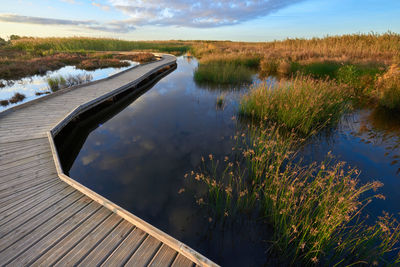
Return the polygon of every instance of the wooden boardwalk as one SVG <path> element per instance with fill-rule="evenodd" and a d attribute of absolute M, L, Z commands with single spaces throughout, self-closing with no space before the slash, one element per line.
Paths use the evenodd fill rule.
<path fill-rule="evenodd" d="M 134 68 L 109 78 L 83 86 L 65 90 L 22 105 L 4 112 L 0 113 L 0 266 L 22 266 L 26 265 L 43 266 L 55 265 L 62 266 L 78 265 L 83 266 L 195 266 L 214 266 L 215 264 L 183 244 L 81 185 L 64 174 L 58 162 L 58 156 L 53 141 L 53 136 L 76 115 L 137 84 L 144 79 L 166 67 L 176 64 L 176 57 L 169 55 L 163 55 L 161 60 Z"/>

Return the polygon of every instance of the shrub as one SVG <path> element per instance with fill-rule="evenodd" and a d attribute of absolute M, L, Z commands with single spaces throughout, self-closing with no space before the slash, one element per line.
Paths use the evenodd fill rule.
<path fill-rule="evenodd" d="M 25 95 L 19 93 L 15 93 L 14 96 L 9 99 L 9 102 L 13 104 L 16 103 L 23 101 L 26 97 Z"/>
<path fill-rule="evenodd" d="M 77 68 L 85 70 L 91 70 L 107 68 L 111 67 L 115 68 L 126 67 L 130 66 L 130 62 L 122 61 L 118 59 L 98 58 L 99 59 L 90 58 L 92 59 L 83 60 L 79 65 L 78 63 Z"/>
<path fill-rule="evenodd" d="M 378 101 L 379 105 L 386 107 L 390 109 L 400 109 L 400 65 L 394 64 L 390 66 L 387 72 L 382 75 L 377 79 L 375 95 Z"/>
<path fill-rule="evenodd" d="M 9 100 L 0 100 L 0 105 L 4 107 L 5 106 L 9 105 Z"/>

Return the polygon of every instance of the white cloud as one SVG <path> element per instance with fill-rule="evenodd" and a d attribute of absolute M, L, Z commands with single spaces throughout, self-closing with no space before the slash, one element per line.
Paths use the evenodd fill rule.
<path fill-rule="evenodd" d="M 112 7 L 122 12 L 127 15 L 127 19 L 102 22 L 91 20 L 72 20 L 47 18 L 9 14 L 0 14 L 0 21 L 9 22 L 42 25 L 66 25 L 106 32 L 123 33 L 131 32 L 139 26 L 151 25 L 156 26 L 173 26 L 203 28 L 208 28 L 238 24 L 258 18 L 262 17 L 291 5 L 306 0 L 249 0 L 245 1 L 211 0 L 202 0 L 195 2 L 191 1 L 177 0 L 108 0 L 109 5 L 105 5 L 91 0 L 92 5 L 107 11 Z M 80 3 L 75 0 L 60 0 L 69 3 Z"/>
<path fill-rule="evenodd" d="M 270 14 L 288 6 L 305 0 L 250 0 L 246 1 L 208 0 L 190 1 L 176 0 L 108 0 L 113 7 L 129 16 L 128 21 L 136 26 L 146 25 L 175 26 L 181 26 L 205 28 L 237 24 Z"/>

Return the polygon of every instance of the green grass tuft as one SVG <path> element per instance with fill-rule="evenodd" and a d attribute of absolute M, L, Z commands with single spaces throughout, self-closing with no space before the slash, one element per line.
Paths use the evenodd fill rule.
<path fill-rule="evenodd" d="M 200 63 L 198 67 L 194 73 L 194 79 L 198 84 L 219 85 L 233 85 L 248 84 L 252 82 L 252 76 L 254 72 L 247 67 L 239 65 L 231 64 L 223 64 L 211 62 L 212 63 Z"/>

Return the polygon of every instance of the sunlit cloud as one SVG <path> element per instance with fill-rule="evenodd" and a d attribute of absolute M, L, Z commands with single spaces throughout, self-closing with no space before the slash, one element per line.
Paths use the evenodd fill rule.
<path fill-rule="evenodd" d="M 74 0 L 60 0 L 63 2 L 71 4 L 75 4 L 78 3 Z"/>
<path fill-rule="evenodd" d="M 105 23 L 101 23 L 97 21 L 91 20 L 73 20 L 59 19 L 38 17 L 28 16 L 24 16 L 12 14 L 0 14 L 0 21 L 3 22 L 21 23 L 30 24 L 44 25 L 69 26 L 76 26 L 78 27 L 107 32 L 115 32 L 124 33 L 132 31 L 136 28 L 128 22 L 118 21 L 112 21 Z"/>
<path fill-rule="evenodd" d="M 255 19 L 255 18 L 262 17 L 296 3 L 304 1 L 305 0 L 251 0 L 247 1 L 207 0 L 194 1 L 174 0 L 108 0 L 111 5 L 116 9 L 121 11 L 129 17 L 128 21 L 136 26 L 148 25 L 171 26 L 181 26 L 203 28 L 215 27 L 238 24 Z"/>
<path fill-rule="evenodd" d="M 92 2 L 92 5 L 101 9 L 105 11 L 109 11 L 110 10 L 110 6 L 106 5 L 102 5 L 102 4 L 96 2 Z"/>

